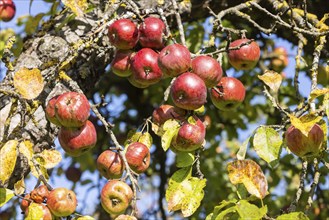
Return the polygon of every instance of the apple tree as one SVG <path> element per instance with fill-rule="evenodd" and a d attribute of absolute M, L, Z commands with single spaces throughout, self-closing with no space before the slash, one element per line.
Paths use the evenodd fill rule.
<path fill-rule="evenodd" d="M 16 32 L 11 29 L 0 29 L 1 80 L 0 85 L 0 219 L 155 219 L 182 218 L 197 219 L 323 219 L 329 215 L 329 167 L 328 148 L 329 84 L 328 3 L 324 0 L 309 1 L 279 0 L 222 1 L 216 0 L 136 0 L 87 1 L 83 0 L 43 0 L 48 7 L 46 12 L 15 18 L 15 11 L 21 5 L 14 0 L 0 0 L 0 24 L 15 19 L 24 32 Z M 54 184 L 54 179 L 63 177 L 74 184 L 71 186 Z M 30 6 L 41 3 L 30 1 Z"/>

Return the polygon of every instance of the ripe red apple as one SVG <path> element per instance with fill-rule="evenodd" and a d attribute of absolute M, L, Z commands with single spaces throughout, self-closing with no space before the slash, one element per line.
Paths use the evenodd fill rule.
<path fill-rule="evenodd" d="M 243 101 L 245 97 L 245 88 L 243 84 L 237 79 L 233 77 L 223 77 L 217 85 L 216 88 L 212 88 L 211 91 L 210 95 L 212 103 L 219 109 L 224 111 L 228 111 L 236 109 Z"/>
<path fill-rule="evenodd" d="M 182 125 L 179 129 L 177 134 L 174 137 L 171 144 L 173 148 L 181 152 L 190 152 L 199 149 L 202 145 L 205 139 L 205 133 L 206 128 L 205 126 L 200 119 L 195 116 L 193 117 L 193 121 L 192 123 L 188 121 L 184 121 Z"/>
<path fill-rule="evenodd" d="M 49 194 L 49 191 L 46 185 L 41 185 L 39 186 L 30 192 L 30 197 L 34 202 L 38 203 L 42 203 L 46 201 Z"/>
<path fill-rule="evenodd" d="M 108 179 L 117 179 L 121 177 L 125 168 L 124 163 L 119 153 L 110 150 L 106 150 L 101 153 L 97 159 L 97 164 L 96 162 L 97 169 L 98 169 L 102 176 Z"/>
<path fill-rule="evenodd" d="M 140 26 L 139 29 L 140 34 L 139 41 L 142 47 L 144 47 L 156 49 L 162 49 L 164 46 L 163 35 L 165 32 L 165 25 L 163 21 L 159 18 L 153 17 L 147 17 Z"/>
<path fill-rule="evenodd" d="M 101 191 L 101 204 L 107 213 L 114 215 L 119 215 L 125 212 L 125 211 L 128 207 L 133 197 L 133 192 L 129 185 L 126 183 L 122 181 L 116 180 L 109 180 L 104 186 Z"/>
<path fill-rule="evenodd" d="M 143 85 L 148 86 L 156 83 L 160 81 L 162 77 L 162 73 L 158 65 L 158 53 L 157 53 L 153 50 L 149 48 L 144 48 L 140 50 L 139 50 L 132 59 L 131 66 L 132 74 L 129 78 L 133 78 L 136 83 Z"/>
<path fill-rule="evenodd" d="M 289 61 L 288 59 L 288 55 L 287 50 L 283 47 L 278 47 L 273 50 L 273 54 L 276 56 L 271 60 L 270 65 L 271 69 L 279 73 L 287 66 Z"/>
<path fill-rule="evenodd" d="M 137 43 L 139 38 L 139 32 L 137 27 L 134 22 L 129 19 L 119 19 L 110 25 L 108 30 L 108 34 L 110 43 L 116 47 L 116 48 L 124 50 L 132 49 Z"/>
<path fill-rule="evenodd" d="M 193 73 L 187 72 L 186 72 L 176 78 L 176 79 L 171 86 L 170 94 L 173 101 L 176 106 L 183 109 L 190 110 L 194 110 L 199 108 L 206 103 L 207 95 L 207 90 L 206 86 L 204 82 L 200 77 Z"/>
<path fill-rule="evenodd" d="M 46 107 L 45 111 L 46 117 L 48 120 L 49 121 L 54 124 L 58 126 L 62 126 L 61 125 L 59 121 L 56 116 L 55 111 L 55 104 L 59 95 L 52 97 L 49 101 Z"/>
<path fill-rule="evenodd" d="M 197 56 L 197 57 L 193 59 L 191 64 L 192 68 L 192 72 L 199 76 L 205 83 L 207 88 L 211 88 L 217 85 L 220 80 L 222 77 L 222 69 L 219 63 L 213 58 L 209 56 Z"/>
<path fill-rule="evenodd" d="M 26 194 L 22 200 L 20 204 L 20 207 L 23 213 L 24 211 L 24 214 L 27 210 L 32 201 L 31 197 L 30 199 L 30 194 Z"/>
<path fill-rule="evenodd" d="M 49 208 L 46 205 L 37 203 L 34 203 L 26 210 L 26 214 L 25 212 L 26 218 L 24 219 L 38 219 L 47 220 L 51 220 L 55 219 Z M 40 213 L 41 210 L 43 214 Z M 37 217 L 41 217 L 42 218 L 37 218 Z"/>
<path fill-rule="evenodd" d="M 65 174 L 66 178 L 71 181 L 75 183 L 79 181 L 81 177 L 82 173 L 80 169 L 81 168 L 78 168 L 74 166 L 70 166 L 66 169 Z"/>
<path fill-rule="evenodd" d="M 164 124 L 167 120 L 172 119 L 182 120 L 186 113 L 186 111 L 185 110 L 171 105 L 163 104 L 154 110 L 152 114 L 152 119 L 153 123 L 160 125 Z"/>
<path fill-rule="evenodd" d="M 144 88 L 146 88 L 150 85 L 146 85 L 139 83 L 141 82 L 137 82 L 135 78 L 131 75 L 127 78 L 131 85 L 133 85 L 135 87 L 143 89 Z"/>
<path fill-rule="evenodd" d="M 80 93 L 74 92 L 65 92 L 57 98 L 57 100 L 55 104 L 55 111 L 56 117 L 62 126 L 67 127 L 79 127 L 83 126 L 86 122 L 90 115 L 90 105 L 85 95 Z"/>
<path fill-rule="evenodd" d="M 88 120 L 84 126 L 80 128 L 73 128 L 61 127 L 59 131 L 58 138 L 59 141 L 61 146 L 68 155 L 75 157 L 79 156 L 87 151 L 88 151 L 95 146 L 97 141 L 97 137 L 96 130 L 93 124 Z"/>
<path fill-rule="evenodd" d="M 113 59 L 111 63 L 111 69 L 113 73 L 121 77 L 127 77 L 131 75 L 132 74 L 131 67 L 131 59 L 134 55 L 134 52 L 131 50 L 117 50 Z"/>
<path fill-rule="evenodd" d="M 142 143 L 138 142 L 134 142 L 127 147 L 126 156 L 127 161 L 131 169 L 135 172 L 139 174 L 140 173 L 142 173 L 146 171 L 150 164 L 150 152 L 148 147 Z"/>
<path fill-rule="evenodd" d="M 47 205 L 50 210 L 55 216 L 60 217 L 68 216 L 72 214 L 75 210 L 77 206 L 77 203 L 76 194 L 72 191 L 66 188 L 62 187 L 58 188 L 56 188 L 51 191 L 50 192 L 48 196 L 47 203 Z"/>
<path fill-rule="evenodd" d="M 162 49 L 159 55 L 158 62 L 158 64 L 164 75 L 164 76 L 169 77 L 174 77 L 179 75 L 182 73 L 187 72 L 191 65 L 191 56 L 189 51 L 184 45 L 178 44 L 171 44 Z"/>
<path fill-rule="evenodd" d="M 315 124 L 311 129 L 308 134 L 308 136 L 304 135 L 299 129 L 292 126 L 289 127 L 285 134 L 286 145 L 290 150 L 292 152 L 296 155 L 300 157 L 308 157 L 317 156 L 323 149 L 324 133 L 321 127 L 317 124 Z"/>
<path fill-rule="evenodd" d="M 0 21 L 8 22 L 13 19 L 14 15 L 15 17 L 16 10 L 15 3 L 11 0 L 0 0 Z"/>
<path fill-rule="evenodd" d="M 232 42 L 231 42 L 229 46 L 230 48 L 239 47 L 240 49 L 229 50 L 228 55 L 229 62 L 232 66 L 238 70 L 249 70 L 255 67 L 260 57 L 260 49 L 258 44 L 254 41 L 250 43 L 248 43 L 250 40 L 245 38 L 241 39 L 239 39 Z M 243 44 L 244 44 L 248 44 L 244 45 Z"/>

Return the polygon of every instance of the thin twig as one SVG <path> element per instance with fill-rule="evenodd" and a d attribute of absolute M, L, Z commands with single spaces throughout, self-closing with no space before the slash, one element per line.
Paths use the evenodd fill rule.
<path fill-rule="evenodd" d="M 316 189 L 319 182 L 319 181 L 321 174 L 319 171 L 319 167 L 317 158 L 315 158 L 313 162 L 314 162 L 314 170 L 315 172 L 312 184 L 311 185 L 310 193 L 309 194 L 306 208 L 307 212 L 311 207 L 313 202 L 313 197 Z"/>
<path fill-rule="evenodd" d="M 185 36 L 184 30 L 182 22 L 181 17 L 178 10 L 178 6 L 176 0 L 171 0 L 172 4 L 174 8 L 175 17 L 177 22 L 179 32 L 180 36 L 181 44 L 186 45 Z"/>

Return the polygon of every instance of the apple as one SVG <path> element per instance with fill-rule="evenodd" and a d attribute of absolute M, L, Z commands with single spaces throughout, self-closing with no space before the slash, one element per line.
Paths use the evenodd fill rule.
<path fill-rule="evenodd" d="M 60 95 L 58 95 L 53 97 L 48 101 L 45 111 L 46 117 L 48 120 L 49 121 L 54 124 L 58 126 L 61 126 L 61 124 L 57 118 L 55 112 L 55 104 L 59 96 Z"/>
<path fill-rule="evenodd" d="M 8 22 L 14 18 L 16 12 L 16 8 L 15 3 L 11 0 L 0 0 L 0 21 Z"/>
<path fill-rule="evenodd" d="M 217 85 L 216 88 L 212 88 L 210 94 L 211 100 L 215 107 L 219 109 L 224 111 L 228 111 L 236 109 L 244 100 L 245 96 L 245 88 L 241 81 L 233 77 L 223 77 Z"/>
<path fill-rule="evenodd" d="M 273 69 L 275 71 L 280 73 L 288 64 L 289 60 L 288 59 L 288 55 L 287 50 L 283 47 L 278 47 L 273 50 L 273 54 L 276 56 L 271 60 L 270 65 L 271 69 Z"/>
<path fill-rule="evenodd" d="M 217 85 L 220 80 L 222 77 L 222 69 L 219 63 L 213 58 L 209 56 L 197 56 L 197 57 L 193 59 L 191 64 L 192 70 L 192 72 L 199 76 L 205 83 L 207 88 L 211 88 Z"/>
<path fill-rule="evenodd" d="M 304 135 L 299 129 L 294 127 L 295 126 L 290 126 L 287 130 L 285 134 L 285 139 L 287 147 L 289 148 L 291 152 L 300 157 L 311 157 L 316 156 L 323 150 L 323 146 L 322 145 L 324 141 L 324 133 L 321 127 L 317 124 L 315 124 L 310 130 L 308 134 L 308 136 Z"/>
<path fill-rule="evenodd" d="M 27 210 L 32 201 L 31 197 L 30 199 L 30 195 L 29 193 L 25 195 L 20 204 L 20 207 L 23 213 L 24 211 L 24 214 Z"/>
<path fill-rule="evenodd" d="M 147 17 L 140 26 L 139 28 L 140 38 L 139 36 L 139 41 L 142 47 L 157 49 L 162 49 L 164 46 L 163 36 L 165 32 L 165 25 L 163 21 L 159 18 L 153 17 Z"/>
<path fill-rule="evenodd" d="M 108 29 L 108 34 L 110 43 L 118 49 L 126 50 L 131 49 L 137 44 L 139 37 L 139 32 L 137 27 L 134 22 L 129 19 L 119 19 L 111 24 Z"/>
<path fill-rule="evenodd" d="M 131 75 L 132 74 L 131 67 L 131 59 L 134 55 L 134 51 L 130 50 L 117 50 L 113 59 L 111 63 L 111 71 L 118 76 L 123 77 L 127 77 Z"/>
<path fill-rule="evenodd" d="M 68 167 L 65 172 L 65 175 L 67 179 L 75 183 L 79 181 L 81 177 L 82 173 L 80 169 L 72 165 Z"/>
<path fill-rule="evenodd" d="M 96 166 L 102 176 L 108 179 L 117 179 L 121 177 L 125 168 L 124 162 L 119 154 L 119 153 L 110 150 L 106 150 L 101 153 L 97 159 Z"/>
<path fill-rule="evenodd" d="M 132 73 L 131 78 L 133 78 L 135 82 L 144 86 L 148 86 L 156 83 L 160 81 L 162 77 L 162 73 L 158 65 L 158 53 L 157 53 L 153 50 L 149 48 L 142 48 L 142 49 L 138 51 L 132 59 L 131 63 L 131 67 Z"/>
<path fill-rule="evenodd" d="M 127 78 L 131 85 L 133 85 L 135 87 L 143 89 L 143 88 L 147 88 L 149 85 L 142 84 L 139 82 L 137 82 L 135 78 L 131 75 Z"/>
<path fill-rule="evenodd" d="M 75 210 L 77 206 L 77 203 L 76 194 L 72 191 L 68 189 L 63 187 L 59 187 L 52 190 L 50 192 L 48 196 L 47 203 L 48 208 L 49 208 L 53 215 L 57 216 L 58 217 L 62 217 L 71 215 Z"/>
<path fill-rule="evenodd" d="M 79 127 L 83 126 L 86 122 L 90 115 L 90 105 L 85 95 L 80 93 L 74 92 L 65 92 L 57 98 L 57 100 L 55 104 L 55 111 L 56 117 L 62 126 L 67 127 Z"/>
<path fill-rule="evenodd" d="M 230 43 L 229 47 L 230 49 L 228 52 L 228 58 L 229 62 L 235 69 L 240 70 L 249 70 L 255 67 L 260 57 L 260 49 L 258 44 L 254 41 L 251 42 L 251 44 L 249 39 L 243 38 L 244 39 L 239 39 L 234 41 Z M 233 47 L 241 47 L 238 49 L 232 49 L 230 48 L 235 48 Z M 242 44 L 247 44 L 245 45 Z"/>
<path fill-rule="evenodd" d="M 188 71 L 191 65 L 191 56 L 189 51 L 184 45 L 178 44 L 171 44 L 162 49 L 159 55 L 158 62 L 158 64 L 165 77 L 174 77 L 179 75 L 184 72 Z"/>
<path fill-rule="evenodd" d="M 177 77 L 175 81 L 171 84 L 170 94 L 173 101 L 176 106 L 183 109 L 190 110 L 194 110 L 199 108 L 206 103 L 207 95 L 207 90 L 206 86 L 204 82 L 200 77 L 193 73 L 186 72 Z"/>
<path fill-rule="evenodd" d="M 59 141 L 61 146 L 68 155 L 75 157 L 79 156 L 84 153 L 88 151 L 95 146 L 97 141 L 97 137 L 96 130 L 93 124 L 88 119 L 86 123 L 83 127 L 77 128 L 73 128 L 61 127 L 59 131 L 58 138 Z"/>
<path fill-rule="evenodd" d="M 186 111 L 185 110 L 171 105 L 165 104 L 163 104 L 154 110 L 152 114 L 152 119 L 153 123 L 160 125 L 164 124 L 167 120 L 172 119 L 176 119 L 181 120 L 186 115 Z"/>
<path fill-rule="evenodd" d="M 53 214 L 52 214 L 50 210 L 46 205 L 38 203 L 34 203 L 30 205 L 26 211 L 25 215 L 26 215 L 25 219 L 29 220 L 29 219 L 33 220 L 32 219 L 52 220 L 55 219 Z"/>
<path fill-rule="evenodd" d="M 206 128 L 205 126 L 200 119 L 195 116 L 194 115 L 193 119 L 189 119 L 193 122 L 189 122 L 189 120 L 184 121 L 182 125 L 179 129 L 177 134 L 173 137 L 172 143 L 172 147 L 178 151 L 183 152 L 190 152 L 198 149 L 201 148 L 203 143 L 204 143 L 205 137 L 205 133 Z"/>
<path fill-rule="evenodd" d="M 46 201 L 49 194 L 49 191 L 46 185 L 41 185 L 39 186 L 30 192 L 30 197 L 34 202 L 38 203 L 42 203 Z"/>
<path fill-rule="evenodd" d="M 138 142 L 134 142 L 127 147 L 127 150 L 125 155 L 128 163 L 131 169 L 135 172 L 139 174 L 145 172 L 149 166 L 150 164 L 150 152 L 148 147 L 142 143 Z"/>
<path fill-rule="evenodd" d="M 133 197 L 133 192 L 132 190 L 128 184 L 122 181 L 118 180 L 109 180 L 104 186 L 101 191 L 101 204 L 105 211 L 110 214 L 114 215 L 118 215 L 123 214 L 130 204 Z"/>

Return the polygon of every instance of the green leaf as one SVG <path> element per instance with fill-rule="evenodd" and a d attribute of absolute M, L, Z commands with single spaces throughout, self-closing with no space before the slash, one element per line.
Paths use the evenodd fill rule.
<path fill-rule="evenodd" d="M 281 135 L 276 131 L 272 128 L 263 126 L 259 128 L 258 128 L 254 136 L 253 141 L 253 145 L 256 152 L 259 156 L 273 167 L 278 164 L 278 161 L 280 154 L 282 146 L 281 146 L 283 141 Z"/>
<path fill-rule="evenodd" d="M 145 145 L 149 148 L 150 148 L 153 142 L 152 136 L 147 132 L 138 132 L 135 130 L 130 130 L 128 133 L 126 141 L 124 142 L 124 146 L 126 147 L 131 144 L 135 142 L 139 142 L 144 144 Z"/>
<path fill-rule="evenodd" d="M 6 181 L 8 181 L 14 170 L 16 162 L 18 150 L 17 149 L 18 141 L 14 140 L 9 140 L 11 141 L 6 142 L 4 146 L 0 149 L 0 159 L 1 163 L 0 176 L 0 185 L 2 181 L 3 185 Z"/>
<path fill-rule="evenodd" d="M 235 199 L 233 199 L 228 201 L 224 200 L 220 203 L 220 205 L 214 207 L 214 208 L 213 212 L 209 214 L 206 218 L 206 220 L 215 220 L 217 216 L 223 212 L 224 211 L 220 211 L 224 208 L 230 206 L 230 208 L 226 209 L 226 210 L 230 209 L 231 211 L 235 211 L 235 203 L 238 201 Z M 224 216 L 222 216 L 223 218 L 226 214 L 224 213 Z M 227 213 L 228 214 L 230 211 L 227 212 Z M 231 209 L 232 207 L 233 209 Z M 233 207 L 232 206 L 233 204 Z"/>
<path fill-rule="evenodd" d="M 240 160 L 244 160 L 246 155 L 247 150 L 249 145 L 250 139 L 252 137 L 248 137 L 242 144 L 239 149 L 239 150 L 237 154 L 237 159 Z"/>
<path fill-rule="evenodd" d="M 1 207 L 9 201 L 14 195 L 14 191 L 13 191 L 9 189 L 4 188 L 0 188 L 0 207 Z"/>
<path fill-rule="evenodd" d="M 277 217 L 277 220 L 309 220 L 309 218 L 302 212 L 292 212 L 288 214 L 284 214 Z"/>
<path fill-rule="evenodd" d="M 328 119 L 329 121 L 329 94 L 326 94 L 323 101 L 323 105 Z"/>
<path fill-rule="evenodd" d="M 173 138 L 177 133 L 180 127 L 179 122 L 175 120 L 171 119 L 170 119 L 166 121 L 162 127 L 164 133 L 161 138 L 161 145 L 164 151 L 167 151 L 169 148 L 171 144 L 171 142 Z"/>
<path fill-rule="evenodd" d="M 202 200 L 204 196 L 204 192 L 203 189 L 206 185 L 206 179 L 201 179 L 194 177 L 193 177 L 186 181 L 190 182 L 191 188 L 188 192 L 187 190 L 185 197 L 184 196 L 182 206 L 181 208 L 183 216 L 186 217 L 191 216 L 196 210 L 199 207 Z"/>
<path fill-rule="evenodd" d="M 176 166 L 180 168 L 191 166 L 194 162 L 195 158 L 193 154 L 185 152 L 179 152 L 177 153 L 176 154 Z"/>
<path fill-rule="evenodd" d="M 252 219 L 254 220 L 263 218 L 267 212 L 267 206 L 265 206 L 261 208 L 259 208 L 255 205 L 249 203 L 248 201 L 244 200 L 240 200 L 236 205 L 236 209 L 241 219 Z"/>

